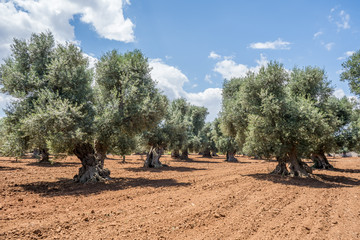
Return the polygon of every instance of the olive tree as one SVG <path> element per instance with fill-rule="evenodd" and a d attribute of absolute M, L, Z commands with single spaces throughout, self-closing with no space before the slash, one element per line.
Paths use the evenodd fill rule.
<path fill-rule="evenodd" d="M 331 95 L 333 90 L 330 86 L 330 82 L 328 81 L 324 70 L 316 67 L 311 67 L 309 66 L 302 69 L 295 67 L 297 68 L 292 69 L 290 80 L 287 86 L 290 96 L 295 98 L 300 96 L 312 102 L 324 115 L 324 119 L 327 123 L 329 127 L 324 129 L 324 130 L 316 139 L 310 153 L 309 152 L 311 158 L 314 162 L 313 168 L 323 168 L 328 169 L 333 167 L 329 162 L 325 154 L 326 152 L 330 152 L 334 147 L 335 143 L 335 133 L 342 125 L 347 124 L 340 121 L 339 112 L 334 108 L 337 102 L 337 99 Z"/>
<path fill-rule="evenodd" d="M 180 158 L 180 150 L 185 148 L 188 141 L 188 137 L 187 130 L 189 127 L 189 123 L 185 117 L 189 110 L 189 105 L 184 98 L 179 98 L 181 99 L 176 99 L 171 102 L 168 107 L 167 113 L 165 119 L 165 124 L 171 128 L 173 132 L 172 133 L 171 138 L 168 143 L 168 147 L 171 151 L 171 156 L 174 158 Z"/>
<path fill-rule="evenodd" d="M 172 141 L 173 133 L 178 129 L 174 129 L 172 125 L 167 125 L 163 122 L 151 130 L 143 133 L 141 138 L 143 143 L 148 149 L 147 157 L 144 163 L 144 168 L 160 168 L 164 165 L 159 161 L 165 149 L 169 146 L 169 142 Z"/>
<path fill-rule="evenodd" d="M 49 156 L 47 146 L 45 140 L 41 134 L 42 128 L 39 128 L 37 136 L 31 138 L 22 131 L 22 127 L 20 123 L 22 117 L 28 115 L 33 109 L 33 103 L 39 96 L 43 90 L 52 88 L 53 90 L 61 86 L 54 82 L 50 87 L 47 75 L 50 71 L 50 64 L 55 54 L 55 43 L 53 35 L 49 32 L 32 35 L 29 40 L 15 39 L 11 47 L 11 54 L 0 67 L 0 76 L 1 92 L 13 96 L 15 100 L 10 105 L 5 111 L 7 116 L 5 117 L 4 126 L 8 137 L 2 148 L 2 154 L 9 156 L 19 156 L 25 153 L 25 151 L 31 148 L 37 148 L 40 152 L 40 161 L 49 161 Z"/>
<path fill-rule="evenodd" d="M 205 124 L 205 118 L 208 113 L 206 108 L 192 105 L 182 98 L 173 100 L 168 109 L 168 113 L 165 119 L 165 124 L 174 130 L 172 136 L 169 142 L 169 147 L 172 151 L 172 157 L 184 159 L 184 160 L 188 159 L 189 150 L 192 151 L 197 151 L 201 148 L 200 132 Z"/>
<path fill-rule="evenodd" d="M 122 163 L 125 163 L 126 159 L 126 155 L 129 155 L 135 151 L 138 143 L 138 137 L 136 136 L 130 136 L 123 134 L 119 134 L 117 135 L 112 137 L 109 144 L 108 153 L 112 153 L 113 154 L 122 156 Z"/>
<path fill-rule="evenodd" d="M 221 121 L 218 117 L 213 121 L 212 126 L 213 124 L 212 133 L 212 139 L 215 143 L 216 148 L 221 152 L 226 154 L 226 158 L 225 161 L 230 162 L 238 162 L 238 160 L 235 156 L 236 153 L 239 149 L 238 144 L 235 139 L 234 137 L 225 135 L 223 132 L 221 125 Z"/>
<path fill-rule="evenodd" d="M 200 154 L 204 157 L 212 158 L 212 155 L 216 155 L 217 150 L 215 141 L 213 139 L 213 124 L 209 122 L 207 123 L 205 123 L 205 124 L 199 133 L 200 143 Z"/>

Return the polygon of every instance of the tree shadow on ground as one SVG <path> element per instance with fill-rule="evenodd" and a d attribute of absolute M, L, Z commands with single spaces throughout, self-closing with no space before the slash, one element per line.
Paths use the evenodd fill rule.
<path fill-rule="evenodd" d="M 80 166 L 81 164 L 80 160 L 79 162 L 33 162 L 26 164 L 29 166 L 45 167 L 49 168 L 56 167 L 65 167 L 76 166 Z"/>
<path fill-rule="evenodd" d="M 111 157 L 107 155 L 105 159 L 106 160 L 113 160 L 117 161 L 116 160 L 120 161 L 123 160 L 118 157 L 111 156 Z"/>
<path fill-rule="evenodd" d="M 0 166 L 0 171 L 11 171 L 18 170 L 22 170 L 23 168 L 18 167 L 14 167 Z"/>
<path fill-rule="evenodd" d="M 233 162 L 229 161 L 231 162 L 225 160 L 222 162 L 227 163 L 243 164 L 255 164 L 262 163 L 260 161 L 262 160 L 258 161 L 251 162 L 247 161 L 243 161 L 238 159 L 238 161 L 237 162 Z"/>
<path fill-rule="evenodd" d="M 334 169 L 329 169 L 329 171 L 341 172 L 346 173 L 360 173 L 360 169 L 346 169 L 332 168 Z"/>
<path fill-rule="evenodd" d="M 116 191 L 130 188 L 139 187 L 151 187 L 156 188 L 189 186 L 191 183 L 180 183 L 173 179 L 157 179 L 135 178 L 114 178 L 106 182 L 91 183 L 85 184 L 80 183 L 76 183 L 71 179 L 59 179 L 59 181 L 53 182 L 37 182 L 26 184 L 17 185 L 16 187 L 19 187 L 26 191 L 36 193 L 46 197 L 63 196 L 83 195 L 98 194 L 105 191 Z"/>
<path fill-rule="evenodd" d="M 184 160 L 177 158 L 172 158 L 172 161 L 176 162 L 189 163 L 213 163 L 217 164 L 221 162 L 213 161 L 206 161 L 206 160 L 204 161 L 200 160 L 202 161 L 191 159 L 193 158 L 189 158 L 185 160 Z M 205 158 L 208 159 L 212 159 L 210 158 Z M 201 156 L 200 158 L 202 158 Z"/>
<path fill-rule="evenodd" d="M 349 187 L 360 186 L 360 180 L 355 178 L 348 177 L 342 176 L 334 176 L 322 174 L 317 174 L 312 178 L 308 178 L 288 177 L 277 175 L 261 173 L 256 174 L 252 174 L 242 176 L 249 176 L 254 178 L 258 180 L 263 180 L 286 185 L 290 185 L 297 186 L 315 188 L 338 188 Z"/>
<path fill-rule="evenodd" d="M 142 164 L 143 166 L 144 162 L 140 162 L 126 161 L 125 162 L 119 161 L 118 164 L 123 165 L 141 165 Z"/>
<path fill-rule="evenodd" d="M 185 172 L 189 172 L 201 170 L 208 170 L 204 168 L 198 168 L 182 167 L 178 167 L 164 166 L 160 168 L 147 168 L 141 167 L 127 168 L 123 169 L 128 171 L 135 172 L 157 172 L 170 171 Z"/>

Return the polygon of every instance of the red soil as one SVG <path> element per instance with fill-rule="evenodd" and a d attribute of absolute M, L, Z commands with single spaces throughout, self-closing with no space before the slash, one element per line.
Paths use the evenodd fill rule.
<path fill-rule="evenodd" d="M 275 176 L 267 174 L 276 166 L 274 162 L 239 157 L 240 163 L 226 163 L 223 156 L 212 158 L 202 158 L 196 155 L 190 155 L 191 161 L 181 161 L 173 160 L 168 156 L 161 157 L 161 161 L 170 166 L 159 169 L 146 170 L 142 168 L 143 161 L 137 156 L 127 157 L 127 163 L 122 164 L 119 157 L 110 156 L 105 162 L 106 167 L 110 169 L 113 180 L 103 183 L 82 185 L 72 182 L 72 176 L 77 173 L 80 163 L 75 157 L 58 160 L 55 164 L 39 164 L 33 159 L 20 159 L 17 163 L 12 159 L 0 158 L 0 239 L 360 239 L 360 158 L 329 158 L 336 170 L 315 170 L 315 179 L 303 179 Z"/>

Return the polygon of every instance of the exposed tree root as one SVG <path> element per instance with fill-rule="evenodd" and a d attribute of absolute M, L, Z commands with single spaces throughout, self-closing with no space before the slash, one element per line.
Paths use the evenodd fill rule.
<path fill-rule="evenodd" d="M 282 159 L 284 158 L 277 157 L 278 165 L 276 167 L 271 173 L 272 174 L 284 176 L 286 176 L 290 175 L 290 174 L 287 168 L 286 164 L 286 160 Z"/>

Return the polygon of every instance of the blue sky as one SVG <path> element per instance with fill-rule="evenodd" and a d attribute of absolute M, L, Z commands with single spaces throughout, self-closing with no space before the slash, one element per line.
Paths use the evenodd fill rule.
<path fill-rule="evenodd" d="M 339 97 L 346 95 L 351 96 L 347 84 L 338 80 L 342 68 L 341 63 L 353 52 L 360 49 L 360 1 L 335 1 L 329 0 L 309 1 L 271 1 L 199 0 L 195 1 L 185 0 L 132 0 L 122 1 L 118 0 L 76 1 L 65 0 L 61 1 L 52 0 L 0 1 L 0 53 L 1 59 L 9 55 L 9 45 L 13 37 L 28 38 L 32 32 L 39 32 L 50 28 L 59 42 L 72 41 L 77 43 L 90 58 L 92 63 L 104 53 L 115 48 L 123 52 L 139 49 L 149 58 L 150 65 L 153 69 L 151 75 L 158 82 L 158 86 L 169 98 L 184 97 L 194 104 L 208 107 L 210 114 L 207 120 L 212 120 L 220 109 L 222 79 L 242 76 L 249 70 L 256 71 L 270 60 L 280 61 L 288 69 L 310 65 L 324 68 L 335 90 L 335 95 Z M 0 106 L 4 107 L 10 98 L 0 94 Z"/>

